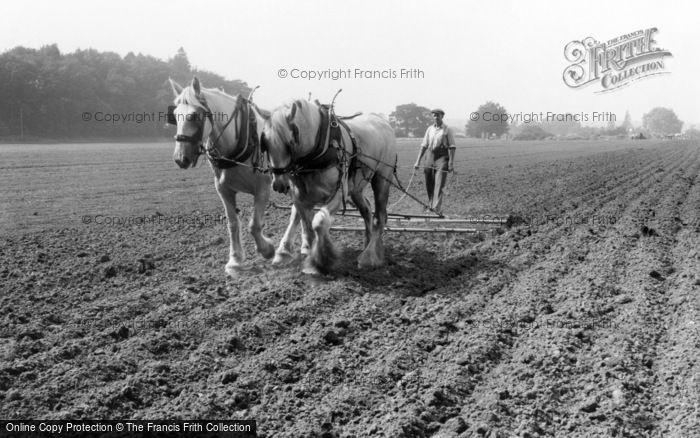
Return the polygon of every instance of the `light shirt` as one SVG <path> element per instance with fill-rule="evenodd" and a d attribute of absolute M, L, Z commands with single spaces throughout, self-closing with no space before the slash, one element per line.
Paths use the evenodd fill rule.
<path fill-rule="evenodd" d="M 427 147 L 429 150 L 434 151 L 441 147 L 447 148 L 455 146 L 455 141 L 452 132 L 444 122 L 439 128 L 434 124 L 428 127 L 420 147 Z"/>

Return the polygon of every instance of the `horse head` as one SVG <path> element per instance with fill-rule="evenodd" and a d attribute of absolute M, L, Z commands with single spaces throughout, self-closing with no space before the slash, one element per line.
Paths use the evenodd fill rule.
<path fill-rule="evenodd" d="M 168 108 L 168 123 L 177 126 L 177 132 L 174 138 L 176 142 L 173 159 L 180 168 L 186 169 L 191 165 L 195 167 L 203 147 L 203 139 L 208 136 L 212 126 L 205 124 L 207 117 L 211 117 L 210 112 L 203 97 L 199 80 L 195 76 L 190 85 L 184 88 L 171 79 L 169 79 L 175 97 L 174 104 Z"/>
<path fill-rule="evenodd" d="M 288 177 L 295 169 L 295 158 L 303 156 L 314 147 L 320 123 L 320 114 L 318 108 L 314 104 L 301 99 L 286 103 L 274 110 L 265 121 L 263 147 L 268 155 L 271 170 L 273 174 L 273 189 L 278 192 L 286 194 L 289 189 Z"/>

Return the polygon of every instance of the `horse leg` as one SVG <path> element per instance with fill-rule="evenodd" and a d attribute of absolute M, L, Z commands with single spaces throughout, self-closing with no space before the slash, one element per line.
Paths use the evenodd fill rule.
<path fill-rule="evenodd" d="M 328 274 L 337 260 L 338 256 L 338 252 L 330 239 L 329 232 L 332 221 L 332 215 L 340 206 L 342 195 L 339 191 L 329 203 L 321 208 L 314 216 L 311 225 L 314 235 L 310 254 L 306 261 L 302 272 L 306 274 L 318 275 L 319 274 Z"/>
<path fill-rule="evenodd" d="M 372 221 L 371 212 L 368 201 L 364 196 L 362 190 L 357 192 L 352 192 L 350 195 L 353 202 L 357 208 L 362 217 L 364 221 L 365 227 L 365 240 L 364 247 L 366 248 L 370 241 Z"/>
<path fill-rule="evenodd" d="M 308 256 L 310 253 L 314 235 L 311 231 L 311 210 L 309 210 L 307 215 L 306 220 L 300 220 L 301 226 L 301 247 L 300 251 L 302 256 Z"/>
<path fill-rule="evenodd" d="M 392 175 L 385 176 L 376 172 L 371 181 L 373 191 L 375 200 L 375 211 L 373 224 L 369 243 L 358 259 L 358 268 L 375 267 L 380 266 L 384 264 L 383 234 L 387 218 L 387 206 L 390 186 L 389 179 Z M 382 172 L 381 168 L 378 172 Z"/>
<path fill-rule="evenodd" d="M 295 237 L 300 220 L 300 216 L 295 205 L 292 205 L 289 223 L 281 241 L 275 253 L 272 263 L 274 265 L 287 265 L 293 258 L 292 249 L 293 241 Z"/>
<path fill-rule="evenodd" d="M 244 265 L 245 259 L 245 253 L 241 245 L 241 240 L 238 216 L 236 205 L 236 192 L 217 183 L 216 187 L 223 204 L 226 212 L 229 238 L 230 243 L 229 258 L 225 268 L 226 275 L 235 276 L 238 270 L 246 269 Z"/>
<path fill-rule="evenodd" d="M 258 187 L 254 197 L 254 211 L 249 223 L 249 231 L 252 235 L 256 243 L 257 250 L 263 257 L 267 259 L 271 258 L 274 254 L 275 249 L 272 240 L 266 237 L 262 234 L 264 213 L 269 200 L 270 191 L 269 190 L 269 184 L 261 183 Z"/>
<path fill-rule="evenodd" d="M 302 211 L 306 211 L 305 207 L 298 207 L 295 202 L 291 208 L 289 224 L 277 249 L 272 264 L 282 266 L 289 263 L 294 259 L 293 252 L 293 242 L 300 224 L 301 224 L 301 247 L 300 252 L 302 256 L 308 256 L 312 244 L 313 234 L 309 233 L 311 221 L 310 215 L 307 213 L 302 215 Z"/>

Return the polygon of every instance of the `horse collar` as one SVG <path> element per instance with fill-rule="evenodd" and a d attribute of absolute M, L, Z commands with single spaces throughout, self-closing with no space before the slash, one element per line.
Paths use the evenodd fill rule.
<path fill-rule="evenodd" d="M 214 167 L 221 169 L 231 168 L 247 160 L 252 154 L 257 147 L 257 123 L 254 115 L 250 110 L 250 106 L 248 101 L 244 99 L 239 99 L 233 112 L 217 136 L 204 151 Z M 218 141 L 232 121 L 235 123 L 235 130 L 238 136 L 238 141 L 232 155 L 227 157 L 221 156 L 218 146 Z M 239 111 L 242 113 L 242 121 L 239 133 L 237 118 Z M 210 119 L 213 127 L 213 121 Z"/>
<path fill-rule="evenodd" d="M 340 148 L 342 143 L 342 135 L 335 116 L 325 107 L 320 107 L 319 110 L 321 121 L 316 137 L 314 148 L 307 154 L 294 160 L 297 166 L 305 171 L 312 171 L 325 169 L 336 164 L 337 160 L 337 153 L 336 148 Z M 336 147 L 331 147 L 332 140 L 336 140 Z"/>
<path fill-rule="evenodd" d="M 293 141 L 285 144 L 290 155 L 290 163 L 283 168 L 276 168 L 270 167 L 270 171 L 276 175 L 309 173 L 323 170 L 340 165 L 340 156 L 345 154 L 342 130 L 347 132 L 352 142 L 353 156 L 356 150 L 355 139 L 349 127 L 326 106 L 321 106 L 319 110 L 321 121 L 316 137 L 314 148 L 308 153 L 300 157 L 295 156 L 294 150 L 300 143 L 298 128 L 294 123 L 290 122 L 289 127 L 293 134 Z"/>

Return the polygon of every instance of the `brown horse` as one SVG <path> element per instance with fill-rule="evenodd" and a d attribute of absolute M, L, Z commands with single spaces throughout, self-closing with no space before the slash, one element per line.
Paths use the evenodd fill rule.
<path fill-rule="evenodd" d="M 234 277 L 238 271 L 250 268 L 245 262 L 246 255 L 242 247 L 236 200 L 236 194 L 240 192 L 254 195 L 254 210 L 249 225 L 249 230 L 254 239 L 259 253 L 266 258 L 274 256 L 274 246 L 271 240 L 262 234 L 264 212 L 269 200 L 271 177 L 257 170 L 255 160 L 260 155 L 259 144 L 265 111 L 260 110 L 242 96 L 231 96 L 219 90 L 203 88 L 196 76 L 190 85 L 184 88 L 170 80 L 175 98 L 174 105 L 169 113 L 170 123 L 177 125 L 176 141 L 173 159 L 182 169 L 195 166 L 200 154 L 206 152 L 215 176 L 215 186 L 226 211 L 230 244 L 229 259 L 224 272 Z M 204 148 L 203 139 L 207 139 L 207 149 Z M 231 116 L 231 121 L 226 123 Z"/>
<path fill-rule="evenodd" d="M 365 222 L 365 247 L 358 259 L 359 268 L 380 266 L 385 262 L 382 237 L 387 217 L 386 208 L 397 157 L 393 130 L 386 120 L 375 114 L 364 115 L 344 121 L 336 119 L 327 107 L 300 99 L 289 102 L 278 108 L 266 119 L 263 134 L 263 147 L 267 149 L 273 178 L 273 189 L 284 194 L 291 189 L 294 206 L 287 231 L 277 251 L 275 262 L 288 257 L 289 249 L 287 244 L 293 237 L 300 219 L 304 230 L 314 230 L 303 237 L 302 250 L 310 247 L 311 251 L 304 264 L 303 272 L 310 274 L 326 274 L 332 267 L 337 255 L 329 235 L 332 214 L 342 207 L 348 196 L 356 205 Z M 374 194 L 375 213 L 372 221 L 371 208 L 363 195 L 363 189 L 370 183 Z M 329 126 L 339 126 L 333 135 Z M 322 207 L 314 216 L 314 206 Z"/>

